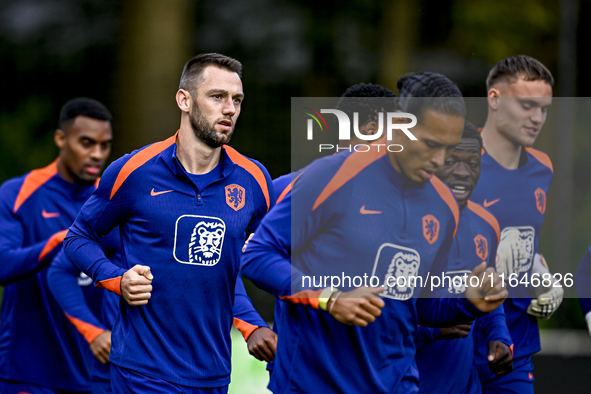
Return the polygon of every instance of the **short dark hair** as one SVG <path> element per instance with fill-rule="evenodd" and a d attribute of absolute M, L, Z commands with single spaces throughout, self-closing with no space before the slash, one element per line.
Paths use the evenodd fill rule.
<path fill-rule="evenodd" d="M 108 121 L 112 121 L 112 116 L 108 109 L 103 104 L 96 100 L 84 97 L 79 97 L 68 101 L 62 106 L 59 117 L 58 124 L 59 129 L 66 131 L 72 124 L 77 116 L 84 116 L 99 120 Z"/>
<path fill-rule="evenodd" d="M 412 113 L 420 123 L 426 109 L 431 109 L 439 113 L 466 117 L 466 112 L 465 105 L 462 94 L 456 84 L 442 74 L 430 72 L 413 72 L 405 75 L 398 80 L 397 85 L 400 91 L 399 109 L 404 112 Z"/>
<path fill-rule="evenodd" d="M 478 143 L 480 148 L 482 149 L 483 145 L 482 137 L 480 132 L 477 127 L 468 121 L 466 121 L 465 124 L 462 136 L 462 139 L 473 139 L 477 140 Z"/>
<path fill-rule="evenodd" d="M 388 89 L 378 84 L 369 84 L 361 83 L 349 87 L 341 97 L 337 105 L 336 109 L 340 110 L 346 113 L 352 121 L 354 112 L 359 113 L 359 121 L 360 125 L 370 120 L 377 120 L 377 114 L 382 111 L 389 112 L 393 112 L 397 109 L 397 104 L 395 100 L 396 95 Z"/>
<path fill-rule="evenodd" d="M 542 80 L 548 83 L 550 86 L 554 86 L 554 80 L 552 75 L 548 69 L 539 61 L 531 57 L 523 55 L 518 55 L 507 58 L 500 61 L 491 69 L 487 78 L 487 90 L 490 90 L 494 85 L 500 81 L 505 81 L 510 84 L 521 78 L 527 81 L 533 81 Z"/>
<path fill-rule="evenodd" d="M 237 73 L 239 77 L 241 77 L 242 69 L 242 64 L 236 59 L 217 53 L 207 53 L 198 55 L 189 60 L 184 66 L 180 81 L 179 89 L 185 89 L 194 95 L 196 87 L 200 81 L 200 78 L 204 69 L 209 66 L 214 66 L 228 71 Z"/>

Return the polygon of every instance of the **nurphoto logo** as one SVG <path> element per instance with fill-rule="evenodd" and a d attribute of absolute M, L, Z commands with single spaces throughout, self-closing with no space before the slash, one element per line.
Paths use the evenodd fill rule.
<path fill-rule="evenodd" d="M 413 128 L 417 123 L 417 119 L 415 115 L 409 113 L 397 112 L 378 113 L 378 129 L 374 134 L 366 135 L 359 131 L 359 112 L 353 112 L 353 132 L 356 139 L 363 141 L 375 141 L 383 138 L 385 129 L 387 141 L 392 140 L 394 130 L 400 130 L 412 141 L 418 140 L 409 129 Z M 328 130 L 328 126 L 326 121 L 322 114 L 334 114 L 338 123 L 338 129 L 339 141 L 344 141 L 351 140 L 351 122 L 349 117 L 345 112 L 335 109 L 320 109 L 320 112 L 308 107 L 302 107 L 308 111 L 303 112 L 310 117 L 307 121 L 307 140 L 313 140 L 313 136 L 314 122 L 318 125 L 321 131 Z M 379 152 L 380 146 L 385 146 L 389 152 L 399 152 L 403 150 L 403 146 L 399 144 L 357 144 L 346 146 L 337 146 L 336 151 L 345 150 L 360 152 L 367 152 L 371 150 L 370 145 L 377 146 Z M 319 151 L 335 149 L 334 144 L 319 144 Z M 411 121 L 408 123 L 394 123 L 393 119 L 407 118 Z"/>

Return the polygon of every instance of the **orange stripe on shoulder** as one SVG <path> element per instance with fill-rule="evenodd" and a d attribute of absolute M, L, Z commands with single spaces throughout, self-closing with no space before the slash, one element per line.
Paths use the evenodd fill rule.
<path fill-rule="evenodd" d="M 243 168 L 253 176 L 260 186 L 265 197 L 267 206 L 268 211 L 270 207 L 270 198 L 268 186 L 267 181 L 262 170 L 253 162 L 244 156 L 234 149 L 228 146 L 223 145 L 223 147 L 230 158 L 232 162 L 238 165 Z"/>
<path fill-rule="evenodd" d="M 276 202 L 277 205 L 291 190 L 293 186 L 297 180 L 302 174 L 304 172 L 302 172 L 291 182 L 290 182 L 282 192 L 278 198 Z"/>
<path fill-rule="evenodd" d="M 50 179 L 58 173 L 57 166 L 58 159 L 57 159 L 49 165 L 43 168 L 33 170 L 26 176 L 15 201 L 13 212 L 17 212 L 20 207 L 35 191 Z"/>
<path fill-rule="evenodd" d="M 100 281 L 97 283 L 96 287 L 108 290 L 120 296 L 121 296 L 121 282 L 122 276 L 117 276 L 119 277 L 111 278 L 106 280 Z"/>
<path fill-rule="evenodd" d="M 63 241 L 68 231 L 67 229 L 56 233 L 51 236 L 44 246 L 39 256 L 38 257 L 38 261 L 41 261 L 47 255 Z"/>
<path fill-rule="evenodd" d="M 312 211 L 313 211 L 325 201 L 329 197 L 346 183 L 360 173 L 364 169 L 371 164 L 386 155 L 386 149 L 379 151 L 375 148 L 368 152 L 354 152 L 347 158 L 329 182 L 321 192 L 314 204 Z"/>
<path fill-rule="evenodd" d="M 291 191 L 292 187 L 292 183 L 289 183 L 279 196 L 276 202 L 276 204 L 280 204 L 278 203 Z"/>
<path fill-rule="evenodd" d="M 64 312 L 64 313 L 68 319 L 84 337 L 89 344 L 93 342 L 97 337 L 105 331 L 105 330 L 83 321 L 75 317 L 71 316 Z"/>
<path fill-rule="evenodd" d="M 497 241 L 500 242 L 500 227 L 496 218 L 488 211 L 480 205 L 468 200 L 467 207 L 469 209 L 490 224 L 495 231 L 497 236 Z"/>
<path fill-rule="evenodd" d="M 121 169 L 118 174 L 111 191 L 110 198 L 112 198 L 126 179 L 130 176 L 132 172 L 143 165 L 152 158 L 166 149 L 176 142 L 176 133 L 175 135 L 163 141 L 158 142 L 151 145 L 137 153 L 128 160 Z"/>
<path fill-rule="evenodd" d="M 241 332 L 245 340 L 247 341 L 250 336 L 255 330 L 259 328 L 259 326 L 253 325 L 243 320 L 234 317 L 233 322 L 234 326 Z"/>
<path fill-rule="evenodd" d="M 447 204 L 452 212 L 456 224 L 453 236 L 455 237 L 458 227 L 459 223 L 459 219 L 460 213 L 458 204 L 450 189 L 440 179 L 435 176 L 433 176 L 430 181 L 440 196 Z"/>
<path fill-rule="evenodd" d="M 541 163 L 546 166 L 553 172 L 553 166 L 551 160 L 547 154 L 543 152 L 530 147 L 526 147 L 525 150 L 530 154 L 536 158 Z"/>
<path fill-rule="evenodd" d="M 319 309 L 319 297 L 322 291 L 323 290 L 305 290 L 294 294 L 291 296 L 284 296 L 279 298 L 282 300 L 288 301 L 292 303 L 297 304 L 309 305 L 315 309 Z"/>

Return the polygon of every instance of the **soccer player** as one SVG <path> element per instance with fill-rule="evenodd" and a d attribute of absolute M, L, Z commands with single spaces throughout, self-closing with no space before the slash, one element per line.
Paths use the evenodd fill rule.
<path fill-rule="evenodd" d="M 468 200 L 480 176 L 482 141 L 479 131 L 471 123 L 466 122 L 461 143 L 457 145 L 435 175 L 449 186 L 458 201 L 460 209 L 460 219 L 457 233 L 452 246 L 448 265 L 445 272 L 449 280 L 440 291 L 442 297 L 463 296 L 465 289 L 464 276 L 470 273 L 473 269 L 485 260 L 488 266 L 495 267 L 496 251 L 499 240 L 499 225 L 495 218 L 481 206 Z M 473 363 L 474 347 L 470 323 L 452 327 L 439 329 L 422 326 L 418 328 L 416 361 L 419 370 L 421 391 L 427 393 L 481 393 L 481 386 L 477 371 Z M 488 359 L 491 370 L 501 375 L 512 371 L 511 341 L 506 324 L 502 305 L 486 316 L 479 317 L 474 325 L 474 330 L 482 330 L 488 341 Z"/>
<path fill-rule="evenodd" d="M 119 295 L 92 287 L 92 279 L 82 272 L 70 261 L 62 250 L 54 259 L 48 270 L 48 285 L 64 314 L 81 335 L 76 335 L 77 343 L 84 358 L 84 365 L 90 377 L 91 387 L 93 394 L 103 394 L 112 393 L 111 387 L 109 357 L 111 346 L 111 336 L 112 328 L 119 311 Z M 113 231 L 101 239 L 101 246 L 111 261 L 120 264 L 120 244 L 118 231 Z"/>
<path fill-rule="evenodd" d="M 0 328 L 0 390 L 3 394 L 30 393 L 85 392 L 89 390 L 88 376 L 82 365 L 82 358 L 75 341 L 76 332 L 49 291 L 47 277 L 47 267 L 61 247 L 64 236 L 84 203 L 95 190 L 97 178 L 111 150 L 111 114 L 100 102 L 86 98 L 78 98 L 67 102 L 61 109 L 58 128 L 53 139 L 59 150 L 59 157 L 48 166 L 7 181 L 0 188 L 0 282 L 4 287 Z"/>
<path fill-rule="evenodd" d="M 394 112 L 396 108 L 395 94 L 388 89 L 378 84 L 369 84 L 361 83 L 349 87 L 343 94 L 337 104 L 336 109 L 345 112 L 350 119 L 353 119 L 355 112 L 358 112 L 359 128 L 360 133 L 364 135 L 374 135 L 379 127 L 378 122 L 378 112 Z M 277 197 L 278 204 L 291 189 L 290 183 L 305 169 L 302 169 L 293 173 L 284 175 L 273 180 L 273 186 Z M 354 134 L 350 141 L 340 141 L 340 148 L 347 148 L 367 142 L 359 139 Z M 275 304 L 275 315 L 278 316 L 283 302 L 277 300 Z M 279 323 L 276 318 L 273 327 L 273 331 L 278 333 L 279 329 Z M 272 371 L 273 366 L 273 362 L 267 363 L 267 370 Z"/>
<path fill-rule="evenodd" d="M 539 234 L 546 210 L 546 198 L 553 176 L 552 164 L 547 154 L 531 148 L 545 123 L 547 111 L 552 101 L 553 77 L 546 67 L 533 58 L 525 56 L 514 56 L 501 61 L 494 66 L 487 79 L 488 116 L 482 134 L 484 148 L 481 177 L 470 199 L 489 209 L 498 220 L 501 230 L 501 239 L 498 250 L 501 264 L 497 265 L 497 272 L 504 274 L 511 295 L 504 305 L 507 323 L 514 344 L 513 373 L 497 378 L 488 368 L 486 338 L 478 331 L 474 333 L 476 352 L 476 361 L 483 387 L 483 392 L 492 393 L 533 393 L 533 367 L 530 356 L 540 350 L 540 343 L 537 317 L 549 318 L 562 300 L 562 292 L 554 290 L 535 299 L 525 286 L 511 287 L 506 279 L 511 276 L 520 280 L 531 278 L 532 273 L 539 270 L 534 264 L 534 257 L 538 250 Z M 539 305 L 551 307 L 542 312 Z"/>
<path fill-rule="evenodd" d="M 226 393 L 230 378 L 230 331 L 233 320 L 233 306 L 242 244 L 276 200 L 266 168 L 226 145 L 231 139 L 244 96 L 240 74 L 242 65 L 236 60 L 219 54 L 201 54 L 189 60 L 184 68 L 176 98 L 181 114 L 180 130 L 174 136 L 126 155 L 107 168 L 97 191 L 89 200 L 72 226 L 65 241 L 65 251 L 69 258 L 99 286 L 122 296 L 125 302 L 113 329 L 110 358 L 113 391 L 118 393 L 139 392 L 145 393 L 160 392 Z M 120 226 L 122 245 L 122 268 L 108 261 L 99 245 L 100 237 Z"/>
<path fill-rule="evenodd" d="M 505 292 L 497 281 L 492 289 L 486 281 L 483 289 L 468 287 L 465 298 L 452 299 L 416 298 L 422 290 L 418 281 L 396 284 L 396 279 L 424 278 L 446 261 L 459 218 L 459 209 L 450 189 L 433 176 L 453 147 L 460 142 L 464 123 L 465 106 L 458 88 L 443 76 L 432 74 L 412 74 L 403 79 L 404 90 L 407 95 L 448 98 L 404 102 L 402 110 L 416 115 L 419 124 L 411 130 L 419 140 L 410 144 L 404 133 L 394 134 L 392 140 L 379 142 L 404 144 L 404 152 L 390 153 L 378 144 L 369 152 L 345 152 L 317 160 L 309 166 L 293 184 L 292 189 L 266 217 L 245 250 L 241 272 L 258 286 L 288 302 L 280 309 L 280 331 L 274 369 L 269 387 L 274 393 L 328 392 L 351 393 L 410 393 L 418 391 L 418 379 L 414 358 L 414 338 L 418 322 L 435 325 L 467 322 L 501 304 Z M 341 292 L 318 284 L 323 278 L 342 275 Z M 369 276 L 388 282 L 389 286 L 376 288 L 358 287 Z M 495 275 L 482 264 L 471 273 L 475 276 Z M 369 284 L 377 285 L 371 278 Z"/>

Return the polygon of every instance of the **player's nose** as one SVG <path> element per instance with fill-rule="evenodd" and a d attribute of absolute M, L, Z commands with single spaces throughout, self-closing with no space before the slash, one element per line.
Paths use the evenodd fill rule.
<path fill-rule="evenodd" d="M 437 168 L 441 167 L 444 164 L 446 156 L 446 152 L 445 148 L 441 148 L 434 151 L 431 157 L 431 163 Z"/>
<path fill-rule="evenodd" d="M 222 110 L 224 115 L 226 115 L 233 116 L 237 111 L 236 105 L 231 97 L 228 97 L 228 98 L 224 103 L 223 109 Z"/>
<path fill-rule="evenodd" d="M 453 171 L 453 175 L 458 178 L 465 179 L 469 178 L 470 177 L 470 173 L 466 164 L 461 162 L 456 164 Z"/>
<path fill-rule="evenodd" d="M 543 109 L 541 108 L 536 108 L 533 112 L 533 113 L 530 119 L 533 122 L 536 124 L 540 124 L 544 122 L 545 118 L 545 113 Z"/>

